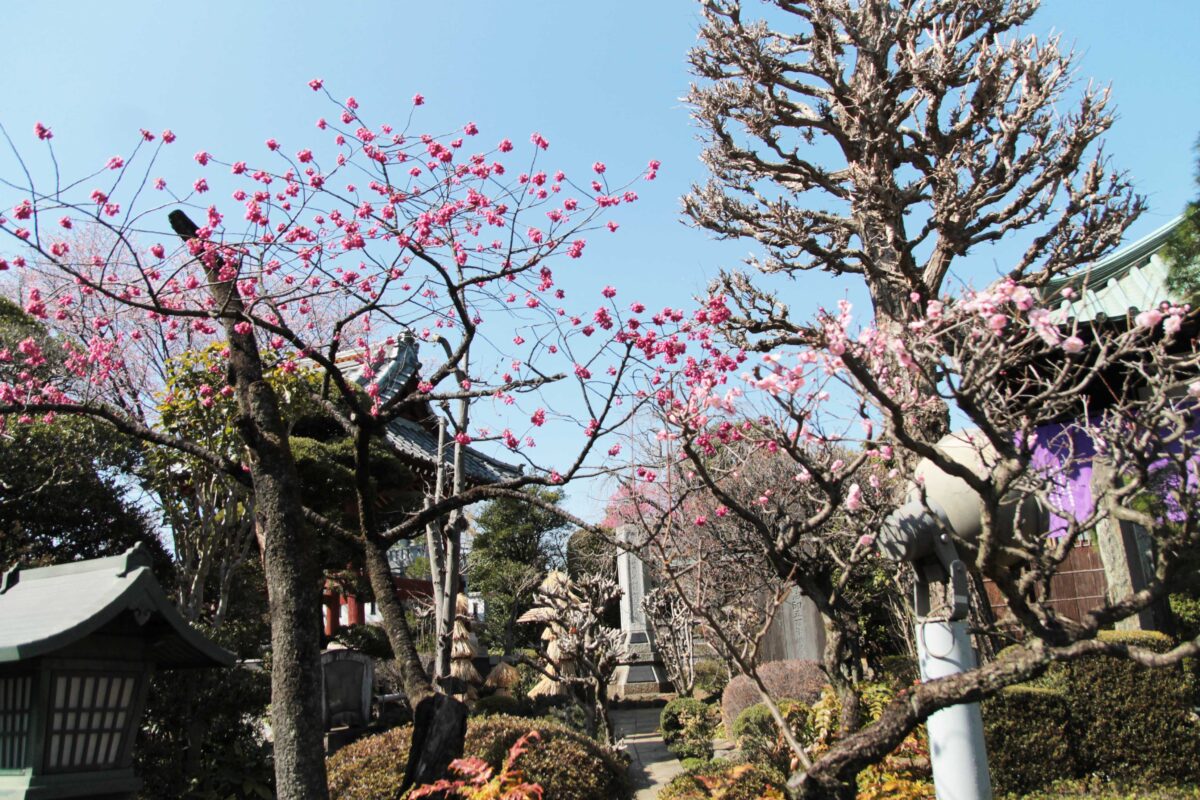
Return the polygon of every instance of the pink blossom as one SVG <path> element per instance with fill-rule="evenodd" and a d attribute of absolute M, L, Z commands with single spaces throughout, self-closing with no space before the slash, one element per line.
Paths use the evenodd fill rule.
<path fill-rule="evenodd" d="M 701 527 L 707 524 L 707 517 L 701 514 L 696 516 L 694 520 L 694 524 L 698 527 Z"/>
<path fill-rule="evenodd" d="M 34 129 L 37 137 L 41 140 L 48 140 L 52 138 L 53 134 L 50 128 L 46 127 L 41 121 L 35 123 Z"/>
<path fill-rule="evenodd" d="M 412 102 L 414 106 L 420 106 L 424 104 L 425 98 L 419 92 L 412 97 Z"/>
<path fill-rule="evenodd" d="M 610 285 L 605 287 L 602 291 L 602 295 L 607 298 L 613 298 L 617 294 L 616 289 Z"/>
<path fill-rule="evenodd" d="M 268 149 L 272 151 L 275 151 L 279 149 L 279 143 L 273 138 L 268 138 L 265 143 Z"/>
<path fill-rule="evenodd" d="M 531 422 L 536 426 L 542 426 L 545 421 L 546 413 L 544 409 L 540 408 L 531 415 Z"/>
<path fill-rule="evenodd" d="M 207 192 L 209 188 L 205 178 L 200 178 L 195 181 L 193 185 L 194 190 L 199 193 L 203 193 Z"/>
<path fill-rule="evenodd" d="M 1084 341 L 1077 336 L 1071 336 L 1064 340 L 1061 345 L 1063 350 L 1070 354 L 1074 354 L 1078 353 L 1084 349 Z"/>
<path fill-rule="evenodd" d="M 548 149 L 549 143 L 538 131 L 531 134 L 530 139 L 531 143 L 544 150 Z"/>
<path fill-rule="evenodd" d="M 111 156 L 106 165 L 106 168 L 113 170 L 120 169 L 125 163 L 123 158 L 119 156 Z"/>
<path fill-rule="evenodd" d="M 1168 314 L 1163 323 L 1164 334 L 1169 337 L 1173 337 L 1181 330 L 1182 324 L 1182 316 L 1178 314 Z"/>
<path fill-rule="evenodd" d="M 989 316 L 987 323 L 989 328 L 995 333 L 998 334 L 1004 330 L 1008 323 L 1008 319 L 1005 315 L 998 313 Z"/>
<path fill-rule="evenodd" d="M 610 232 L 615 232 L 619 228 L 619 224 L 614 221 L 609 220 L 606 224 L 606 226 Z"/>
<path fill-rule="evenodd" d="M 1155 309 L 1149 309 L 1138 314 L 1135 318 L 1135 323 L 1138 328 L 1143 329 L 1153 329 L 1163 320 L 1163 314 L 1159 311 Z"/>
<path fill-rule="evenodd" d="M 323 85 L 323 79 L 313 79 L 308 82 L 308 84 L 313 91 L 317 91 L 321 89 Z"/>
<path fill-rule="evenodd" d="M 593 171 L 599 174 L 603 174 L 606 170 L 606 166 L 603 162 L 597 161 L 592 166 Z"/>
<path fill-rule="evenodd" d="M 465 432 L 460 432 L 455 435 L 455 441 L 460 445 L 466 446 L 470 444 L 472 440 L 470 436 Z"/>
<path fill-rule="evenodd" d="M 859 537 L 858 543 L 861 548 L 869 548 L 874 545 L 875 537 L 871 534 L 864 534 Z"/>
<path fill-rule="evenodd" d="M 194 160 L 198 162 L 202 166 L 206 166 L 209 162 L 210 158 L 210 154 L 203 150 L 198 152 L 194 156 Z"/>
<path fill-rule="evenodd" d="M 859 484 L 855 483 L 850 486 L 845 499 L 845 506 L 848 511 L 855 512 L 861 508 L 862 504 L 862 492 Z"/>
<path fill-rule="evenodd" d="M 162 132 L 161 137 L 165 144 L 172 144 L 176 139 L 176 135 L 169 129 L 167 129 Z"/>

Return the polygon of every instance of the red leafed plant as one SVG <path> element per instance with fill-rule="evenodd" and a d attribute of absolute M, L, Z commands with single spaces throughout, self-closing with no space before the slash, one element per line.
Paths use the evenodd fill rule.
<path fill-rule="evenodd" d="M 461 777 L 455 780 L 444 779 L 415 789 L 409 798 L 429 797 L 460 798 L 464 800 L 542 800 L 543 789 L 537 784 L 525 782 L 521 771 L 514 766 L 517 758 L 528 750 L 531 742 L 540 738 L 538 732 L 533 730 L 518 739 L 509 750 L 498 775 L 488 763 L 477 757 L 469 757 L 455 760 L 450 765 L 450 771 Z"/>

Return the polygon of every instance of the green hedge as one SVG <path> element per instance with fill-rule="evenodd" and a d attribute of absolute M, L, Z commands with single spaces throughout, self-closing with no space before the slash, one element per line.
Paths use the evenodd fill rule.
<path fill-rule="evenodd" d="M 1153 783 L 1197 780 L 1200 776 L 1200 730 L 1191 715 L 1193 693 L 1192 678 L 1183 667 L 1149 668 L 1120 657 L 1096 655 L 1053 665 L 1032 684 L 1010 688 L 1023 693 L 1017 700 L 1010 694 L 984 701 L 984 709 L 993 775 L 1000 785 L 1028 786 L 1042 785 L 1049 779 L 1087 776 L 1130 783 Z M 1103 631 L 1097 636 L 1101 641 L 1118 642 L 1162 653 L 1172 647 L 1172 640 L 1164 634 L 1150 631 Z M 1070 757 L 1062 768 L 1040 769 L 1048 761 L 1045 753 L 1058 751 L 1058 729 L 1065 727 Z M 1054 717 L 1051 725 L 1030 707 L 1055 705 L 1057 695 L 1066 702 L 1066 722 L 1064 726 L 1057 711 L 1046 706 L 1040 711 Z M 1005 705 L 1013 720 L 1002 724 L 997 711 L 988 711 Z M 992 744 L 993 734 L 1012 744 Z M 1048 692 L 1035 696 L 1029 691 L 1035 687 Z"/>
<path fill-rule="evenodd" d="M 526 717 L 530 715 L 532 704 L 511 696 L 500 694 L 494 694 L 477 699 L 474 703 L 470 712 L 472 716 L 481 716 L 502 715 Z"/>
<path fill-rule="evenodd" d="M 695 691 L 710 698 L 715 697 L 719 699 L 729 681 L 729 672 L 724 663 L 715 659 L 702 659 L 695 662 L 694 666 L 695 684 Z"/>
<path fill-rule="evenodd" d="M 1082 774 L 1095 774 L 1111 778 L 1142 781 L 1193 780 L 1200 776 L 1200 732 L 1189 716 L 1190 685 L 1181 667 L 1148 668 L 1118 657 L 1091 656 L 1067 663 L 1060 668 L 1066 677 L 1066 690 L 1071 709 L 1076 758 Z M 1172 646 L 1172 639 L 1161 633 L 1141 631 L 1112 631 L 1099 634 L 1101 640 L 1129 644 L 1163 653 Z"/>
<path fill-rule="evenodd" d="M 718 716 L 719 712 L 712 706 L 690 697 L 680 697 L 668 702 L 660 714 L 660 731 L 668 748 L 678 759 L 709 759 L 712 755 L 712 740 L 719 726 Z"/>
<path fill-rule="evenodd" d="M 743 711 L 735 721 L 732 732 L 744 757 L 752 763 L 766 765 L 781 771 L 787 770 L 793 754 L 766 704 L 758 704 Z M 790 699 L 776 701 L 780 711 L 792 732 L 802 744 L 809 744 L 812 738 L 812 711 L 806 704 Z"/>
<path fill-rule="evenodd" d="M 1070 739 L 1070 707 L 1066 693 L 1054 689 L 1016 684 L 1005 689 L 982 704 L 989 765 L 993 787 L 999 792 L 1027 792 L 1048 785 L 1054 781 L 1076 774 Z"/>
<path fill-rule="evenodd" d="M 765 797 L 782 798 L 785 776 L 771 768 L 752 764 L 738 764 L 717 760 L 689 770 L 675 778 L 658 793 L 658 800 L 709 800 L 716 795 L 727 800 L 760 800 Z M 548 794 L 545 800 L 552 800 Z"/>
<path fill-rule="evenodd" d="M 400 789 L 411 743 L 412 726 L 404 726 L 379 734 L 362 738 L 339 750 L 327 760 L 328 783 L 331 800 L 400 800 Z"/>
<path fill-rule="evenodd" d="M 466 755 L 479 757 L 494 767 L 499 768 L 512 744 L 529 730 L 537 730 L 542 738 L 531 749 L 521 756 L 518 765 L 527 780 L 541 786 L 547 800 L 622 800 L 630 796 L 626 762 L 600 743 L 553 721 L 504 716 L 470 717 L 464 751 Z M 327 760 L 330 800 L 400 800 L 399 787 L 402 781 L 411 741 L 411 727 L 405 726 L 352 743 Z"/>
<path fill-rule="evenodd" d="M 541 734 L 541 742 L 522 756 L 518 764 L 526 779 L 541 786 L 546 800 L 620 800 L 631 796 L 627 761 L 602 744 L 560 723 L 542 719 L 533 720 L 506 716 L 494 716 L 470 720 L 465 745 L 465 753 L 478 756 L 495 767 L 501 765 L 511 746 L 533 727 Z"/>

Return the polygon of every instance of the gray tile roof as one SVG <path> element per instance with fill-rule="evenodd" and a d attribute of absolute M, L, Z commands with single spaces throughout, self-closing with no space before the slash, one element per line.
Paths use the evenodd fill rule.
<path fill-rule="evenodd" d="M 1132 309 L 1136 312 L 1158 307 L 1163 302 L 1179 303 L 1182 299 L 1171 294 L 1166 287 L 1168 266 L 1158 253 L 1183 218 L 1179 216 L 1159 229 L 1103 259 L 1072 274 L 1057 277 L 1044 287 L 1043 296 L 1052 300 L 1068 287 L 1077 294 L 1070 300 L 1062 300 L 1058 307 L 1080 322 L 1089 322 L 1099 317 L 1122 318 Z"/>
<path fill-rule="evenodd" d="M 5 573 L 0 581 L 0 663 L 13 662 L 52 654 L 92 634 L 120 624 L 121 615 L 131 612 L 150 643 L 149 656 L 163 668 L 195 666 L 231 665 L 235 657 L 191 628 L 180 616 L 150 571 L 150 558 L 140 543 L 121 555 L 31 569 L 16 567 Z"/>
<path fill-rule="evenodd" d="M 387 435 L 388 442 L 404 455 L 431 467 L 437 463 L 438 439 L 436 431 L 410 419 L 399 417 L 388 424 Z M 409 333 L 398 338 L 393 355 L 376 380 L 380 390 L 380 402 L 384 403 L 402 391 L 419 371 L 418 344 Z M 474 448 L 467 447 L 464 454 L 464 466 L 467 479 L 475 483 L 495 483 L 515 478 L 522 473 L 521 467 L 508 464 L 485 455 Z M 369 380 L 361 375 L 361 368 L 344 367 L 347 377 L 364 386 Z M 447 447 L 444 456 L 448 468 L 453 469 L 453 447 Z M 429 408 L 429 416 L 432 421 L 435 412 Z"/>

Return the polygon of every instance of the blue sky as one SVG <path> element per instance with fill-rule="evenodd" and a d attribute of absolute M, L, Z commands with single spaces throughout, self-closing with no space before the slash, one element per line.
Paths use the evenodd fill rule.
<path fill-rule="evenodd" d="M 718 243 L 679 222 L 678 197 L 705 174 L 683 96 L 689 81 L 684 57 L 699 28 L 697 7 L 690 1 L 582 2 L 279 3 L 211 1 L 202 5 L 141 2 L 9 4 L 0 40 L 8 67 L 0 118 L 13 136 L 28 143 L 35 119 L 52 126 L 65 174 L 80 174 L 131 148 L 139 128 L 175 130 L 182 181 L 194 177 L 188 155 L 202 148 L 228 158 L 260 153 L 268 136 L 297 147 L 316 139 L 312 121 L 330 110 L 305 84 L 319 76 L 337 97 L 355 94 L 372 120 L 403 119 L 416 92 L 428 98 L 418 127 L 445 131 L 475 120 L 486 138 L 523 140 L 536 129 L 549 138 L 555 163 L 578 171 L 600 158 L 615 176 L 633 174 L 654 157 L 664 162 L 657 182 L 640 186 L 641 203 L 620 215 L 621 231 L 590 243 L 586 262 L 597 283 L 626 287 L 650 304 L 680 304 L 722 266 L 735 266 L 753 243 Z M 1195 192 L 1192 145 L 1200 131 L 1200 7 L 1188 0 L 1155 0 L 1136 4 L 1115 0 L 1048 0 L 1030 28 L 1041 36 L 1057 30 L 1080 51 L 1079 78 L 1111 84 L 1120 118 L 1106 141 L 1115 164 L 1131 172 L 1151 208 L 1129 233 L 1135 239 L 1172 218 Z M 790 285 L 796 312 L 853 292 L 852 284 L 813 274 Z M 970 266 L 979 281 L 1001 268 L 992 255 Z M 578 495 L 571 507 L 590 512 L 596 501 Z M 0 173 L 10 174 L 11 161 L 0 155 Z"/>

